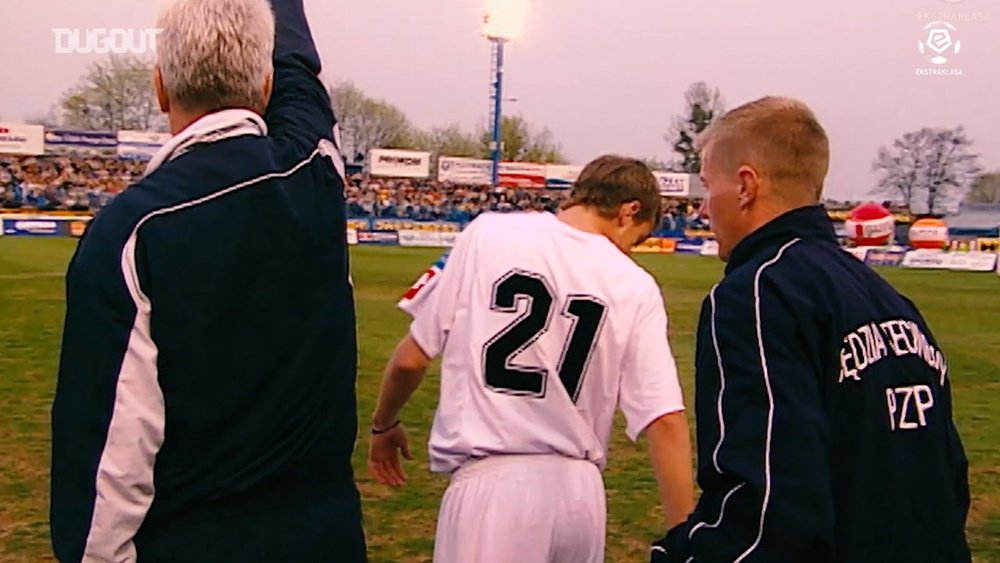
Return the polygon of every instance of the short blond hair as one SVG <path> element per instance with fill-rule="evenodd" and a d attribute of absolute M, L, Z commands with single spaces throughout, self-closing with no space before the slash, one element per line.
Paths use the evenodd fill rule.
<path fill-rule="evenodd" d="M 825 179 L 829 169 L 829 141 L 825 131 L 810 108 L 806 104 L 791 98 L 769 96 L 747 103 L 726 113 L 699 136 L 695 143 L 695 150 L 701 151 L 711 143 L 714 154 L 722 154 L 721 159 L 726 165 L 734 167 L 750 163 L 763 176 L 771 180 L 783 196 L 795 200 L 806 197 L 817 202 L 821 199 Z M 808 188 L 808 193 L 792 193 L 802 188 Z"/>
<path fill-rule="evenodd" d="M 162 30 L 157 43 L 157 62 L 168 94 L 173 102 L 183 109 L 212 111 L 227 108 L 263 109 L 267 102 L 264 87 L 266 79 L 273 74 L 273 57 L 275 25 L 274 15 L 268 0 L 166 0 L 161 4 L 156 25 Z"/>

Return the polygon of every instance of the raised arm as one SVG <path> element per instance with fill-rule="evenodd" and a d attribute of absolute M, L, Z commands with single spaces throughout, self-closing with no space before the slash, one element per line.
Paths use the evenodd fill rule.
<path fill-rule="evenodd" d="M 264 116 L 271 136 L 277 140 L 294 139 L 302 143 L 308 148 L 315 148 L 320 138 L 334 140 L 333 128 L 336 122 L 331 107 L 329 95 L 319 78 L 321 63 L 304 11 L 302 0 L 271 0 L 275 15 L 274 75 L 273 90 L 269 106 Z"/>

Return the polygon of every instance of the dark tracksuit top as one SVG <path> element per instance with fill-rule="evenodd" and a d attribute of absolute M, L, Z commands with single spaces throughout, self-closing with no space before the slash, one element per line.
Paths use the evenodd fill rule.
<path fill-rule="evenodd" d="M 838 247 L 827 213 L 819 206 L 790 211 L 746 238 L 734 249 L 723 280 L 711 292 L 702 307 L 697 337 L 696 384 L 698 479 L 703 493 L 692 516 L 653 548 L 652 561 L 704 563 L 736 562 L 953 563 L 971 560 L 963 530 L 969 505 L 967 462 L 952 416 L 951 377 L 945 357 L 917 308 L 871 269 Z"/>
<path fill-rule="evenodd" d="M 359 500 L 350 462 L 357 432 L 355 385 L 357 353 L 353 292 L 349 279 L 342 169 L 328 93 L 318 77 L 321 65 L 299 0 L 272 0 L 276 21 L 273 96 L 264 118 L 269 135 L 244 135 L 194 146 L 115 198 L 95 219 L 80 243 L 67 273 L 67 311 L 56 395 L 52 413 L 51 524 L 54 552 L 60 561 L 362 561 L 365 555 Z"/>

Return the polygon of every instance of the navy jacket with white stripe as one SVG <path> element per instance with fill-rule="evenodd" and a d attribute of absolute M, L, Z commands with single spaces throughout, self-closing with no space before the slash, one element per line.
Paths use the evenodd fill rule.
<path fill-rule="evenodd" d="M 963 531 L 969 503 L 966 458 L 952 418 L 950 378 L 943 355 L 917 308 L 868 267 L 838 247 L 831 224 L 822 206 L 792 210 L 746 238 L 734 249 L 723 280 L 704 301 L 699 324 L 696 357 L 698 480 L 703 493 L 690 519 L 653 547 L 653 561 L 708 563 L 853 562 L 876 563 L 951 563 L 971 560 Z"/>
<path fill-rule="evenodd" d="M 347 251 L 343 183 L 328 92 L 319 79 L 320 62 L 299 0 L 272 0 L 277 22 L 273 96 L 264 118 L 269 135 L 245 135 L 194 146 L 115 198 L 96 218 L 81 241 L 67 273 L 67 312 L 52 423 L 53 437 L 51 523 L 54 552 L 60 561 L 359 561 L 365 557 L 360 508 L 350 461 L 356 438 L 356 322 Z"/>

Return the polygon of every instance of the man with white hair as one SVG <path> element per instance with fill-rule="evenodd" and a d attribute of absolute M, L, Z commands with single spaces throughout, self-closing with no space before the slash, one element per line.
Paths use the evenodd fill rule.
<path fill-rule="evenodd" d="M 96 218 L 81 241 L 67 273 L 67 312 L 52 423 L 53 444 L 51 526 L 55 556 L 62 561 L 364 561 L 365 549 L 359 498 L 349 460 L 356 440 L 356 336 L 353 291 L 349 281 L 342 166 L 328 93 L 319 79 L 320 62 L 299 0 L 177 0 L 162 8 L 154 83 L 174 136 L 152 160 L 143 179 L 113 200 Z"/>

